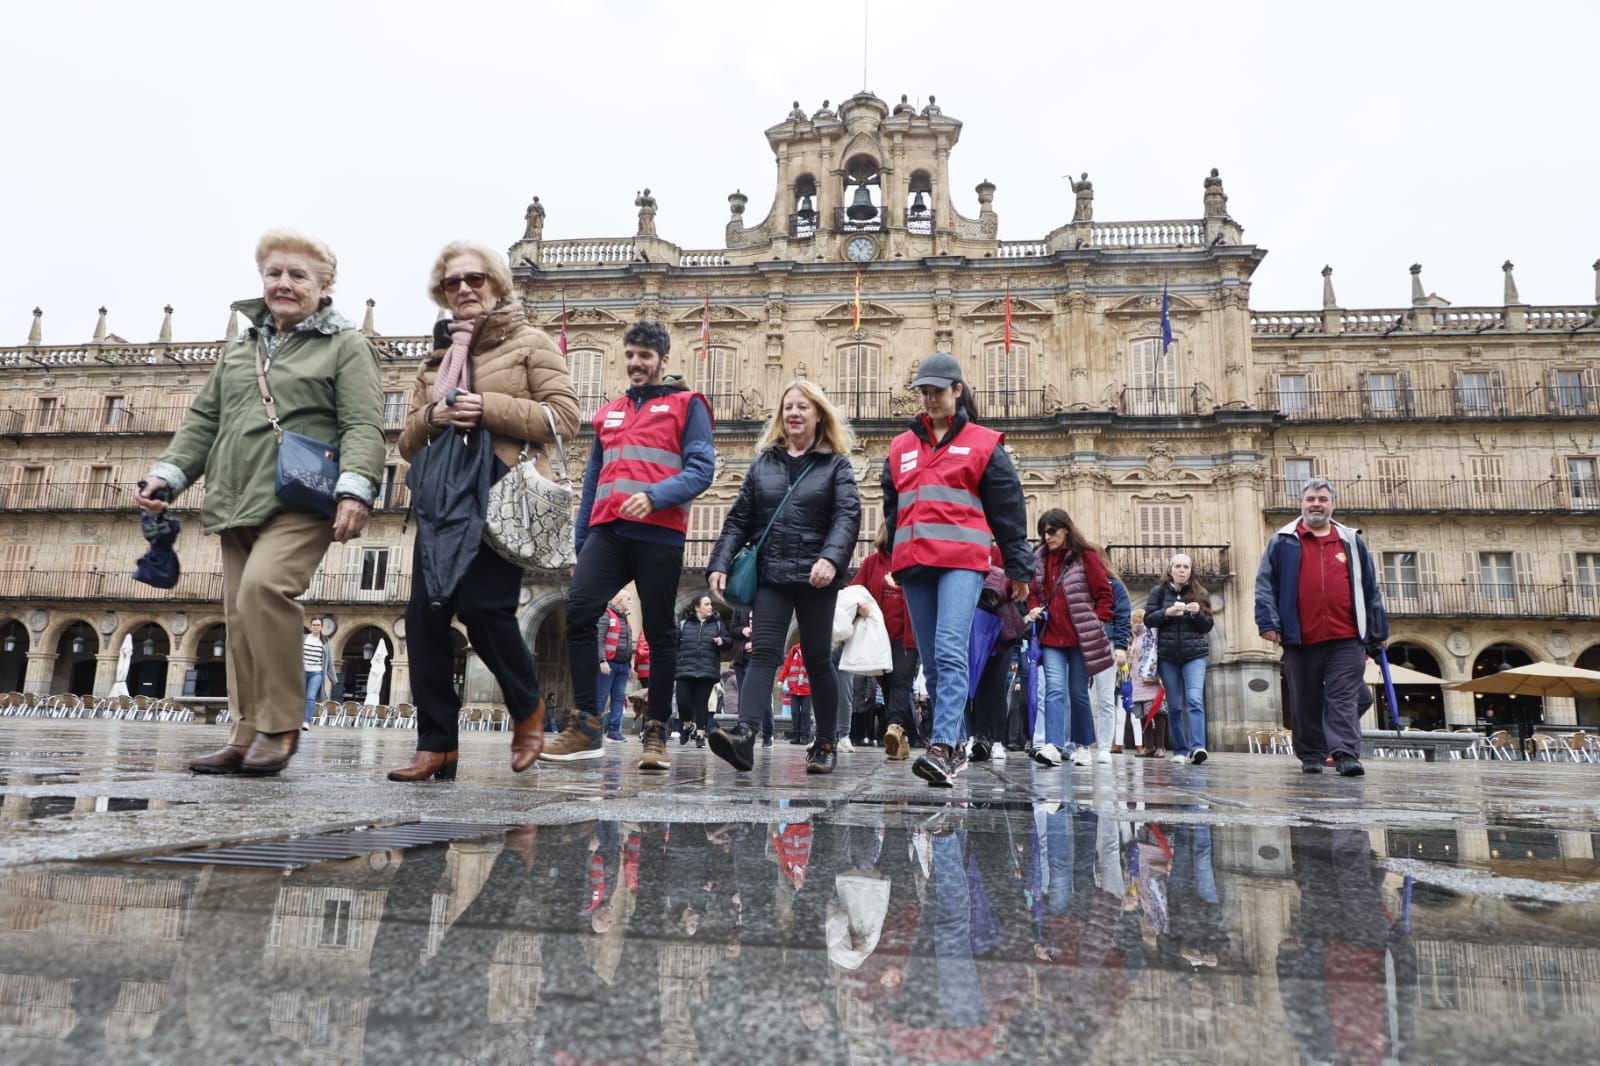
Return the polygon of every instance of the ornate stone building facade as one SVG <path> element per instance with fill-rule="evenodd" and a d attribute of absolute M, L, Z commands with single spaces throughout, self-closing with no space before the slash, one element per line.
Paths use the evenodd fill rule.
<path fill-rule="evenodd" d="M 690 250 L 669 242 L 671 207 L 640 191 L 634 235 L 558 239 L 560 204 L 533 203 L 510 255 L 519 295 L 538 324 L 568 335 L 571 369 L 588 413 L 625 388 L 620 338 L 636 318 L 661 318 L 674 331 L 673 367 L 710 398 L 717 417 L 718 478 L 694 509 L 683 595 L 702 585 L 700 569 L 783 382 L 801 376 L 821 383 L 854 421 L 869 538 L 878 523 L 877 464 L 916 403 L 906 388 L 921 357 L 944 350 L 962 359 L 985 420 L 1006 431 L 1033 513 L 1061 505 L 1110 550 L 1138 602 L 1176 549 L 1192 554 L 1218 612 L 1209 685 L 1213 747 L 1242 746 L 1243 731 L 1282 720 L 1275 651 L 1255 636 L 1252 580 L 1267 535 L 1294 516 L 1296 487 L 1315 473 L 1339 483 L 1341 517 L 1363 527 L 1382 567 L 1399 659 L 1450 681 L 1533 658 L 1600 665 L 1600 532 L 1591 513 L 1600 505 L 1600 334 L 1593 306 L 1547 307 L 1522 303 L 1508 262 L 1504 305 L 1462 309 L 1424 291 L 1417 266 L 1407 307 L 1356 311 L 1339 308 L 1327 270 L 1319 311 L 1253 312 L 1249 279 L 1267 252 L 1245 241 L 1216 170 L 1196 181 L 1197 217 L 1139 222 L 1097 222 L 1089 176 L 1073 181 L 1068 222 L 1033 240 L 1001 240 L 994 183 L 976 186 L 976 216 L 963 215 L 947 167 L 963 126 L 931 102 L 920 110 L 860 93 L 836 109 L 795 110 L 765 133 L 777 164 L 771 205 L 760 222 L 746 221 L 747 195 L 733 192 L 723 248 Z M 135 635 L 135 669 L 172 693 L 188 682 L 214 691 L 220 652 L 215 546 L 186 530 L 180 546 L 188 573 L 174 596 L 141 589 L 126 577 L 142 543 L 126 505 L 129 487 L 178 422 L 217 345 L 125 344 L 103 334 L 87 345 L 48 347 L 36 325 L 31 344 L 0 351 L 3 558 L 0 562 L 0 688 L 106 690 L 123 635 Z M 410 574 L 402 464 L 392 454 L 382 507 L 366 538 L 330 552 L 307 601 L 336 624 L 335 652 L 359 689 L 367 650 L 381 637 L 394 648 L 388 698 L 408 695 L 402 612 Z M 523 621 L 549 690 L 565 692 L 559 579 L 526 588 Z M 1417 723 L 1485 724 L 1517 708 L 1422 687 L 1405 692 L 1406 710 Z M 385 354 L 386 424 L 397 429 L 425 338 L 375 338 Z M 1551 700 L 1538 710 L 1549 723 L 1600 723 L 1600 709 Z M 493 701 L 493 685 L 462 643 L 468 699 Z M 575 477 L 584 464 L 587 434 L 568 454 Z"/>

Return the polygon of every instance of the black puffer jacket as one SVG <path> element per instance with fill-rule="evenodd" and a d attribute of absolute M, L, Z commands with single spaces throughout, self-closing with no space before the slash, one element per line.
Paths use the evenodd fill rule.
<path fill-rule="evenodd" d="M 789 499 L 762 548 L 759 560 L 759 583 L 769 585 L 808 583 L 813 564 L 820 558 L 827 558 L 838 571 L 832 587 L 840 587 L 849 579 L 849 565 L 860 528 L 860 502 L 855 476 L 847 457 L 826 451 L 808 452 L 805 462 L 816 462 Z M 708 572 L 727 573 L 739 548 L 761 535 L 790 486 L 790 465 L 785 446 L 778 444 L 762 451 L 751 463 L 708 564 Z"/>
<path fill-rule="evenodd" d="M 704 623 L 694 618 L 679 623 L 677 637 L 676 678 L 719 678 L 722 670 L 721 659 L 732 652 L 731 635 L 721 615 L 714 612 Z M 715 642 L 719 638 L 723 641 L 720 645 Z"/>
<path fill-rule="evenodd" d="M 1197 614 L 1169 618 L 1164 612 L 1176 603 L 1189 602 L 1189 585 L 1181 593 L 1168 580 L 1151 589 L 1145 608 L 1145 625 L 1156 632 L 1158 660 L 1180 663 L 1206 657 L 1209 652 L 1209 633 L 1215 624 L 1207 603 Z"/>

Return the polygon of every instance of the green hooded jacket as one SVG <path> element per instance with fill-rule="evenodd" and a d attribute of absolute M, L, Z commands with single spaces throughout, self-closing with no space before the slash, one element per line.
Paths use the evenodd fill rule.
<path fill-rule="evenodd" d="M 262 401 L 255 371 L 256 348 L 262 325 L 269 319 L 264 299 L 252 299 L 233 304 L 253 325 L 237 340 L 227 343 L 172 441 L 149 474 L 166 482 L 174 498 L 203 475 L 206 491 L 201 513 L 204 532 L 217 533 L 232 528 L 260 526 L 284 508 L 274 493 L 278 445 Z M 284 429 L 338 445 L 341 471 L 335 495 L 355 498 L 371 506 L 383 471 L 385 455 L 379 357 L 370 341 L 327 305 L 283 337 L 265 375 Z"/>

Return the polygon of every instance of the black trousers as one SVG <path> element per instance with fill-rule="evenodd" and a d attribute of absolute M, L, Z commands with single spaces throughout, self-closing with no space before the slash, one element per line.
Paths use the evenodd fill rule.
<path fill-rule="evenodd" d="M 568 655 L 577 711 L 599 717 L 597 686 L 599 651 L 597 624 L 609 601 L 631 581 L 636 585 L 645 636 L 651 648 L 651 667 L 648 688 L 648 718 L 665 724 L 670 717 L 677 658 L 674 606 L 683 557 L 683 546 L 658 544 L 621 537 L 609 523 L 591 528 L 579 555 L 565 607 Z"/>
<path fill-rule="evenodd" d="M 808 584 L 759 585 L 753 608 L 753 649 L 740 702 L 740 723 L 758 733 L 770 711 L 776 673 L 786 654 L 785 642 L 791 618 L 797 622 L 803 659 L 811 681 L 811 697 L 815 718 L 815 736 L 832 740 L 835 736 L 838 707 L 838 680 L 831 661 L 832 621 L 838 592 L 834 589 L 816 589 Z"/>
<path fill-rule="evenodd" d="M 1307 645 L 1288 645 L 1284 647 L 1283 667 L 1288 686 L 1295 753 L 1303 761 L 1321 761 L 1329 755 L 1347 754 L 1359 758 L 1363 749 L 1358 705 L 1366 656 L 1363 644 L 1356 637 L 1325 641 Z"/>
<path fill-rule="evenodd" d="M 898 642 L 892 642 L 893 672 L 878 679 L 884 693 L 884 711 L 887 725 L 899 724 L 908 738 L 916 738 L 918 734 L 917 724 L 912 707 L 912 688 L 921 662 L 917 648 L 905 646 Z"/>
<path fill-rule="evenodd" d="M 407 640 L 413 697 L 418 714 L 418 751 L 456 751 L 461 698 L 453 683 L 454 651 L 451 620 L 458 616 L 466 627 L 471 646 L 497 680 L 511 716 L 519 722 L 533 714 L 539 703 L 540 691 L 534 659 L 518 625 L 516 615 L 522 578 L 521 569 L 498 555 L 482 543 L 454 595 L 434 608 L 426 597 L 420 577 L 413 580 L 413 594 L 406 611 Z M 420 538 L 413 554 L 413 575 L 421 573 Z"/>
<path fill-rule="evenodd" d="M 676 688 L 678 717 L 686 725 L 690 723 L 702 730 L 708 730 L 711 716 L 710 699 L 718 679 L 702 677 L 683 677 L 678 679 Z"/>
<path fill-rule="evenodd" d="M 1009 688 L 1010 668 L 1016 645 L 1006 645 L 989 657 L 985 664 L 974 696 L 969 702 L 969 731 L 972 736 L 996 743 L 1004 739 L 1009 705 Z"/>

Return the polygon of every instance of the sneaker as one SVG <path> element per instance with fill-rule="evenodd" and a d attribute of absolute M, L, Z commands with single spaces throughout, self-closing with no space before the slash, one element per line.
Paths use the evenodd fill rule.
<path fill-rule="evenodd" d="M 887 729 L 883 738 L 883 746 L 885 751 L 886 759 L 895 761 L 907 759 L 909 753 L 909 746 L 902 726 L 893 723 Z"/>
<path fill-rule="evenodd" d="M 1302 773 L 1307 774 L 1321 774 L 1323 771 L 1323 764 L 1321 759 L 1314 760 L 1306 760 L 1302 762 Z"/>
<path fill-rule="evenodd" d="M 1092 765 L 1093 760 L 1093 756 L 1089 748 L 1079 745 L 1073 752 L 1071 758 L 1073 765 L 1083 767 Z"/>
<path fill-rule="evenodd" d="M 1099 750 L 1096 756 L 1096 762 L 1100 764 L 1110 764 L 1112 761 L 1111 752 L 1104 750 Z"/>
<path fill-rule="evenodd" d="M 556 762 L 588 760 L 602 758 L 604 738 L 597 716 L 575 712 L 569 716 L 560 734 L 545 745 L 539 756 L 541 760 Z"/>
<path fill-rule="evenodd" d="M 1183 765 L 1189 763 L 1189 756 L 1182 754 L 1173 754 L 1170 759 L 1171 763 Z"/>
<path fill-rule="evenodd" d="M 836 751 L 842 753 L 853 753 L 855 750 L 853 743 L 848 737 L 840 737 L 836 743 Z"/>
<path fill-rule="evenodd" d="M 817 740 L 806 756 L 806 774 L 832 774 L 836 764 L 836 745 L 825 740 Z M 847 739 L 842 743 L 848 743 Z"/>
<path fill-rule="evenodd" d="M 973 738 L 968 744 L 968 756 L 971 762 L 989 762 L 992 757 L 993 747 L 988 740 L 980 738 Z"/>
<path fill-rule="evenodd" d="M 666 745 L 667 737 L 667 728 L 664 722 L 646 721 L 642 738 L 643 752 L 638 765 L 640 770 L 667 770 L 670 766 Z"/>
<path fill-rule="evenodd" d="M 1061 765 L 1063 760 L 1060 751 L 1054 744 L 1047 743 L 1033 750 L 1032 757 L 1036 763 L 1048 767 L 1057 767 Z"/>
<path fill-rule="evenodd" d="M 965 743 L 957 746 L 953 749 L 951 765 L 953 774 L 958 773 L 967 768 L 969 760 Z"/>
<path fill-rule="evenodd" d="M 608 733 L 605 737 L 605 741 L 613 743 L 620 743 L 624 742 L 624 737 L 619 733 Z"/>
<path fill-rule="evenodd" d="M 753 752 L 756 732 L 743 724 L 736 724 L 731 730 L 717 729 L 710 733 L 708 740 L 712 753 L 730 764 L 735 769 L 741 772 L 750 771 L 753 767 Z"/>
<path fill-rule="evenodd" d="M 1205 748 L 1199 747 L 1192 752 L 1189 757 L 1191 763 L 1197 765 L 1203 764 L 1209 756 Z"/>
<path fill-rule="evenodd" d="M 1352 777 L 1364 776 L 1364 768 L 1359 760 L 1351 755 L 1342 753 L 1335 756 L 1335 765 L 1339 776 Z"/>
<path fill-rule="evenodd" d="M 954 752 L 947 744 L 934 744 L 916 760 L 913 766 L 913 773 L 935 787 L 952 787 L 956 773 Z"/>
<path fill-rule="evenodd" d="M 1004 761 L 1007 757 L 1007 750 L 1003 745 L 997 744 L 991 748 L 991 758 L 995 761 Z"/>
<path fill-rule="evenodd" d="M 697 730 L 694 736 L 694 743 L 697 748 L 704 748 L 706 745 L 706 740 L 707 734 L 702 730 Z"/>
<path fill-rule="evenodd" d="M 762 742 L 762 748 L 773 748 L 773 739 L 770 737 L 763 737 Z"/>
<path fill-rule="evenodd" d="M 680 730 L 677 734 L 680 746 L 686 746 L 696 735 L 696 730 L 692 728 L 686 728 Z"/>

